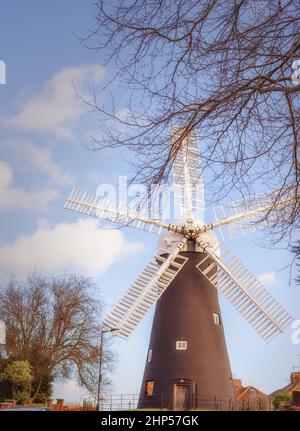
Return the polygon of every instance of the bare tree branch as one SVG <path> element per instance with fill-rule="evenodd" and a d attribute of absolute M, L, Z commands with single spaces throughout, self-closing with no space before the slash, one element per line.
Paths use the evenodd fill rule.
<path fill-rule="evenodd" d="M 287 190 L 294 192 L 295 204 L 289 214 L 274 227 L 279 238 L 292 236 L 299 223 L 299 129 L 300 125 L 299 98 L 300 85 L 292 85 L 292 62 L 300 56 L 300 4 L 298 0 L 235 0 L 165 1 L 161 0 L 113 2 L 97 0 L 97 28 L 82 41 L 91 48 L 104 50 L 106 64 L 111 64 L 116 71 L 109 84 L 118 82 L 127 91 L 128 99 L 121 116 L 113 101 L 111 107 L 99 104 L 95 90 L 91 101 L 84 100 L 98 113 L 102 139 L 92 138 L 89 147 L 94 150 L 126 146 L 136 154 L 133 179 L 147 183 L 163 183 L 168 179 L 174 156 L 180 147 L 183 135 L 172 146 L 170 137 L 173 126 L 184 126 L 183 132 L 197 129 L 200 135 L 203 169 L 211 194 L 208 199 L 216 201 L 228 195 L 234 189 L 246 197 L 264 182 L 266 188 L 278 188 L 278 200 Z"/>

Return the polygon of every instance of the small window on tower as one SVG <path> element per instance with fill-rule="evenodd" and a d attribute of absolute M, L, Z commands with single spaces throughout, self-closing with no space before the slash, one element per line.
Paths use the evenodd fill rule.
<path fill-rule="evenodd" d="M 220 319 L 219 314 L 215 313 L 213 313 L 213 316 L 214 324 L 219 325 L 220 325 Z"/>
<path fill-rule="evenodd" d="M 147 362 L 151 362 L 152 356 L 152 349 L 149 349 L 147 358 Z"/>
<path fill-rule="evenodd" d="M 176 350 L 187 350 L 187 341 L 176 341 Z"/>
<path fill-rule="evenodd" d="M 151 397 L 149 396 L 153 396 L 154 385 L 154 381 L 152 380 L 148 380 L 150 381 L 146 381 L 145 395 Z"/>

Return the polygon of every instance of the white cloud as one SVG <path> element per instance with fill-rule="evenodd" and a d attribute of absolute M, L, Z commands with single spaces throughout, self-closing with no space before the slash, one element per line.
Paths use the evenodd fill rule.
<path fill-rule="evenodd" d="M 24 209 L 45 210 L 48 203 L 57 198 L 58 194 L 56 190 L 52 189 L 45 189 L 42 191 L 28 191 L 11 185 L 13 178 L 13 171 L 9 164 L 3 161 L 0 161 L 0 210 L 5 211 L 9 211 L 19 209 Z"/>
<path fill-rule="evenodd" d="M 56 73 L 46 82 L 42 91 L 34 96 L 28 101 L 24 105 L 19 113 L 9 117 L 3 118 L 1 122 L 5 126 L 27 131 L 33 131 L 47 133 L 53 133 L 59 137 L 64 138 L 68 138 L 72 137 L 72 133 L 71 126 L 87 109 L 85 104 L 76 95 L 76 91 L 81 92 L 87 84 L 90 88 L 93 82 L 98 85 L 104 75 L 104 68 L 98 65 L 82 65 L 74 67 L 65 68 Z"/>
<path fill-rule="evenodd" d="M 139 252 L 144 248 L 141 242 L 127 242 L 122 233 L 118 230 L 101 230 L 96 226 L 95 221 L 87 219 L 85 220 L 80 220 L 74 223 L 60 223 L 51 228 L 45 221 L 39 225 L 38 229 L 32 235 L 21 235 L 13 242 L 0 246 L 0 264 L 5 271 L 21 275 L 25 274 L 35 269 L 40 269 L 48 271 L 75 270 L 91 276 L 96 276 L 102 273 L 115 261 L 122 257 L 134 254 Z"/>
<path fill-rule="evenodd" d="M 14 158 L 20 158 L 25 168 L 32 168 L 45 174 L 49 176 L 52 181 L 58 184 L 64 185 L 68 185 L 73 184 L 74 180 L 68 172 L 64 172 L 60 165 L 53 159 L 52 153 L 49 148 L 42 148 L 35 143 L 31 140 L 25 139 L 14 139 L 6 142 L 2 145 L 14 150 Z"/>
<path fill-rule="evenodd" d="M 266 272 L 268 273 L 263 273 L 261 274 L 257 277 L 260 282 L 266 287 L 271 286 L 275 284 L 277 280 L 276 281 L 276 276 L 275 272 Z"/>

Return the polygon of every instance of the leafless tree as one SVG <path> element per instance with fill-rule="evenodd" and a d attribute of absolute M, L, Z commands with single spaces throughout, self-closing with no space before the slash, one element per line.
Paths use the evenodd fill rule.
<path fill-rule="evenodd" d="M 55 380 L 72 376 L 73 372 L 76 371 L 79 383 L 92 392 L 95 391 L 98 374 L 100 329 L 98 324 L 102 305 L 93 297 L 93 284 L 89 279 L 73 275 L 53 276 L 42 274 L 33 274 L 24 282 L 18 282 L 13 278 L 6 287 L 0 291 L 0 314 L 6 325 L 6 351 L 8 360 L 28 360 L 32 367 L 33 374 L 32 393 L 33 399 L 38 395 L 43 379 L 51 377 Z M 111 351 L 106 349 L 102 356 L 107 370 L 113 362 Z"/>
<path fill-rule="evenodd" d="M 300 0 L 151 0 L 119 1 L 97 0 L 96 27 L 83 41 L 88 47 L 103 51 L 106 65 L 116 72 L 105 88 L 115 94 L 119 85 L 123 87 L 122 103 L 126 94 L 126 101 L 121 104 L 112 99 L 111 106 L 99 103 L 96 88 L 92 98 L 85 101 L 100 114 L 101 140 L 93 136 L 89 145 L 94 150 L 125 146 L 136 153 L 134 178 L 149 184 L 167 181 L 174 158 L 186 133 L 197 128 L 200 137 L 204 175 L 215 202 L 236 189 L 245 197 L 263 185 L 265 189 L 278 188 L 275 200 L 290 192 L 296 198 L 289 210 L 276 226 L 280 237 L 290 238 L 299 224 L 299 126 L 299 80 L 292 80 L 294 61 L 300 59 Z M 173 126 L 185 126 L 176 142 L 171 145 L 170 134 Z"/>

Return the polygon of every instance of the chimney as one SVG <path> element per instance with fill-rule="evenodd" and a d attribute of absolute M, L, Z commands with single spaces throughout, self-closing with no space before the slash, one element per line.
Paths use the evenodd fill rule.
<path fill-rule="evenodd" d="M 296 372 L 292 372 L 290 376 L 291 382 L 292 384 L 296 384 L 300 383 L 300 371 Z"/>
<path fill-rule="evenodd" d="M 242 386 L 242 384 L 241 379 L 233 379 L 234 390 L 235 389 L 236 389 Z"/>

